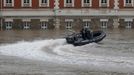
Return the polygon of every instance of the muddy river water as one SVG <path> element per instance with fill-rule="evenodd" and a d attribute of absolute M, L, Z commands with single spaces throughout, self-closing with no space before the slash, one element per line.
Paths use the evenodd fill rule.
<path fill-rule="evenodd" d="M 107 37 L 104 40 L 99 43 L 93 43 L 82 46 L 76 47 L 72 45 L 67 44 L 65 39 L 64 38 L 67 33 L 68 35 L 68 30 L 18 30 L 0 31 L 0 74 L 3 75 L 134 75 L 134 30 L 132 29 L 123 29 L 117 30 L 119 29 L 116 29 L 112 30 L 103 30 L 107 33 Z"/>

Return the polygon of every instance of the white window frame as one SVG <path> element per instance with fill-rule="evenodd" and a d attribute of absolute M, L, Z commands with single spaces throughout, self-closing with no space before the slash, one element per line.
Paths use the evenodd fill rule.
<path fill-rule="evenodd" d="M 13 22 L 11 21 L 7 21 L 5 22 L 6 30 L 8 30 L 12 29 Z"/>
<path fill-rule="evenodd" d="M 90 28 L 91 26 L 91 22 L 89 21 L 84 21 L 83 24 L 83 28 Z"/>
<path fill-rule="evenodd" d="M 132 27 L 132 21 L 126 21 L 126 27 L 124 28 L 131 29 Z"/>
<path fill-rule="evenodd" d="M 40 19 L 40 25 L 41 29 L 47 29 L 48 27 L 48 19 Z M 46 26 L 41 26 L 44 24 Z"/>
<path fill-rule="evenodd" d="M 39 6 L 42 7 L 49 7 L 50 0 L 47 0 L 47 3 L 42 3 L 42 0 L 39 0 Z"/>
<path fill-rule="evenodd" d="M 108 27 L 108 19 L 100 19 L 101 25 L 102 30 L 103 29 L 107 29 Z M 104 26 L 104 24 L 105 24 L 105 25 Z"/>
<path fill-rule="evenodd" d="M 12 29 L 13 21 L 13 19 L 11 18 L 5 18 L 5 24 L 6 29 L 8 30 Z M 11 24 L 11 25 L 10 27 L 9 24 L 8 25 L 8 27 L 6 24 L 8 23 L 12 23 Z"/>
<path fill-rule="evenodd" d="M 90 28 L 91 26 L 91 19 L 83 19 L 83 27 L 86 28 Z"/>
<path fill-rule="evenodd" d="M 30 29 L 31 23 L 31 19 L 22 19 L 23 23 L 22 27 L 23 25 L 23 29 Z M 29 26 L 24 27 L 26 26 L 24 24 L 25 22 L 27 26 L 28 24 L 29 22 Z"/>
<path fill-rule="evenodd" d="M 102 4 L 101 0 L 99 0 L 99 7 L 102 7 L 103 4 Z M 109 0 L 107 0 L 107 4 L 106 2 L 108 8 L 109 6 Z"/>
<path fill-rule="evenodd" d="M 130 5 L 131 4 L 133 8 L 134 4 L 134 0 L 131 0 L 131 1 Z M 127 4 L 130 4 L 125 2 L 127 1 L 125 0 L 124 0 L 124 6 L 127 7 Z"/>
<path fill-rule="evenodd" d="M 14 0 L 10 0 L 13 2 L 9 3 L 6 3 L 6 0 L 4 0 L 4 7 L 13 7 L 14 5 Z"/>
<path fill-rule="evenodd" d="M 92 0 L 90 0 L 90 2 L 89 3 L 84 3 L 84 0 L 82 0 L 82 7 L 91 7 L 92 5 Z M 85 5 L 86 4 L 86 5 L 89 4 L 89 6 L 85 6 Z"/>
<path fill-rule="evenodd" d="M 133 18 L 125 18 L 125 20 L 123 20 L 127 23 L 126 24 L 125 28 L 129 29 L 133 28 L 132 27 Z"/>
<path fill-rule="evenodd" d="M 124 18 L 125 23 L 126 22 L 129 21 L 133 21 L 133 18 Z"/>
<path fill-rule="evenodd" d="M 21 0 L 21 6 L 24 7 L 31 7 L 32 5 L 32 0 L 29 0 L 29 4 L 28 2 L 29 6 L 25 6 L 24 0 Z M 26 2 L 26 4 L 27 4 L 27 3 Z"/>
<path fill-rule="evenodd" d="M 101 24 L 101 28 L 103 29 L 107 29 L 108 23 L 107 21 L 102 21 Z"/>
<path fill-rule="evenodd" d="M 66 29 L 72 29 L 72 23 L 74 22 L 70 21 L 67 21 L 66 24 Z"/>
<path fill-rule="evenodd" d="M 30 29 L 30 25 L 31 26 L 29 21 L 23 21 L 23 29 Z"/>
<path fill-rule="evenodd" d="M 65 26 L 66 24 L 66 29 L 72 29 L 73 25 L 72 25 L 74 20 L 72 19 L 65 19 L 65 24 L 66 22 Z M 70 24 L 70 25 L 69 26 L 69 24 Z"/>
<path fill-rule="evenodd" d="M 65 2 L 68 0 L 64 0 L 64 7 L 74 7 L 74 0 L 71 1 L 73 2 L 69 4 L 73 4 L 71 6 L 67 6 L 68 3 Z"/>
<path fill-rule="evenodd" d="M 47 29 L 48 27 L 48 21 L 41 21 L 40 24 L 41 29 Z"/>

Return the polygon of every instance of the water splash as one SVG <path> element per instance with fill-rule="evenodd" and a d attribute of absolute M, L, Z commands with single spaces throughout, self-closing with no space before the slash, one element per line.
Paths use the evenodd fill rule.
<path fill-rule="evenodd" d="M 123 69 L 128 69 L 126 70 L 127 72 L 129 71 L 133 72 L 134 68 L 134 58 L 130 56 L 131 57 L 119 56 L 115 56 L 116 54 L 116 52 L 107 50 L 112 48 L 106 48 L 104 47 L 109 45 L 105 44 L 100 44 L 92 43 L 87 45 L 76 47 L 72 45 L 68 45 L 65 40 L 66 39 L 51 39 L 49 40 L 40 40 L 29 42 L 23 41 L 16 43 L 12 44 L 2 45 L 0 47 L 0 53 L 4 55 L 13 56 L 15 56 L 28 59 L 38 60 L 50 62 L 62 64 L 78 65 L 80 66 L 91 67 L 95 67 L 98 69 L 103 67 L 103 70 L 112 71 L 120 71 Z M 120 54 L 122 54 L 121 52 Z"/>

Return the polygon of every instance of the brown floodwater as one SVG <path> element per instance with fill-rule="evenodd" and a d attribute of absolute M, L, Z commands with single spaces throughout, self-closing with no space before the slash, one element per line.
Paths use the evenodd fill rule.
<path fill-rule="evenodd" d="M 74 47 L 73 45 L 68 45 L 65 40 L 64 37 L 68 34 L 69 34 L 73 32 L 77 32 L 80 30 L 14 30 L 0 31 L 0 74 L 3 75 L 134 75 L 134 30 L 132 29 L 116 29 L 112 30 L 106 29 L 107 30 L 103 30 L 106 32 L 107 36 L 104 40 L 99 43 L 93 43 L 86 45 L 78 47 Z"/>

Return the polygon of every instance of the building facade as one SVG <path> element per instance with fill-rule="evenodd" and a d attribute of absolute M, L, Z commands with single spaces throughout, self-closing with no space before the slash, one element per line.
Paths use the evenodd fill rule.
<path fill-rule="evenodd" d="M 52 29 L 56 28 L 63 29 L 73 29 L 85 27 L 86 28 L 101 28 L 105 29 L 110 28 L 128 28 L 126 29 L 134 28 L 134 0 L 1 0 L 0 3 L 0 22 L 1 20 L 0 26 L 1 30 L 4 29 L 4 30 L 7 29 L 7 30 L 12 29 Z"/>

